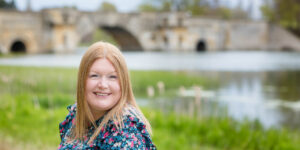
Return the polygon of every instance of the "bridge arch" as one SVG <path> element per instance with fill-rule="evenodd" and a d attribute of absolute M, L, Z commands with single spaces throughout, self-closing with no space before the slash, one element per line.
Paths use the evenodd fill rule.
<path fill-rule="evenodd" d="M 24 53 L 26 53 L 27 49 L 25 42 L 21 40 L 17 40 L 13 41 L 11 45 L 9 50 L 11 51 L 9 52 L 16 53 L 21 53 L 19 52 Z"/>
<path fill-rule="evenodd" d="M 131 33 L 127 30 L 121 27 L 117 26 L 101 26 L 98 28 L 100 28 L 105 31 L 113 37 L 114 39 L 119 45 L 122 51 L 142 51 L 143 49 L 140 43 L 136 37 Z"/>
<path fill-rule="evenodd" d="M 197 52 L 202 52 L 207 51 L 207 48 L 206 41 L 202 39 L 203 40 L 200 40 L 197 42 L 196 49 Z"/>

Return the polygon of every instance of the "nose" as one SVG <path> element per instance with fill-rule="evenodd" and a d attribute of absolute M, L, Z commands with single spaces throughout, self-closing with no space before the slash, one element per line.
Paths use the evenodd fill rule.
<path fill-rule="evenodd" d="M 109 88 L 108 87 L 108 82 L 106 78 L 102 77 L 103 78 L 99 79 L 98 83 L 98 87 L 101 89 Z"/>

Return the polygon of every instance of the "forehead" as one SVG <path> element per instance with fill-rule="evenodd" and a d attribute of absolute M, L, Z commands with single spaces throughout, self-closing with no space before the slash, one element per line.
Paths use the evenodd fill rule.
<path fill-rule="evenodd" d="M 114 66 L 113 65 L 108 59 L 104 58 L 100 58 L 96 60 L 95 60 L 90 69 L 90 71 L 95 72 L 114 72 L 116 71 Z"/>

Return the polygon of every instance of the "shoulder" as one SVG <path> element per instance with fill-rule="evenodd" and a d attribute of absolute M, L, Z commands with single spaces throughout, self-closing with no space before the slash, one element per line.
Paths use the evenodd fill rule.
<path fill-rule="evenodd" d="M 72 124 L 74 124 L 75 119 L 74 119 L 75 117 L 77 106 L 76 104 L 72 104 L 74 105 L 69 105 L 67 108 L 69 112 L 65 119 L 59 124 L 59 128 L 60 134 L 61 139 L 63 139 L 67 131 L 71 128 Z"/>
<path fill-rule="evenodd" d="M 156 149 L 152 141 L 149 133 L 147 132 L 146 127 L 139 114 L 134 107 L 129 105 L 124 109 L 123 118 L 123 126 L 119 131 L 114 124 L 110 123 L 110 124 L 107 128 L 102 135 L 103 135 L 102 139 L 104 148 L 106 148 L 110 147 L 112 149 Z"/>
<path fill-rule="evenodd" d="M 144 123 L 142 118 L 143 118 L 139 111 L 137 111 L 137 109 L 131 105 L 126 105 L 128 106 L 124 108 L 123 115 L 123 129 L 128 130 L 137 130 L 137 132 L 144 134 L 148 136 L 148 135 L 150 136 L 146 129 L 146 127 L 145 123 Z"/>

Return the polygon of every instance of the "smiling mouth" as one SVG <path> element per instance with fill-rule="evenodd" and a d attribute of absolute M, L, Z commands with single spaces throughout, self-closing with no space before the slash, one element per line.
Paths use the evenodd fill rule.
<path fill-rule="evenodd" d="M 100 96 L 108 96 L 112 93 L 102 93 L 94 92 L 95 95 Z"/>

